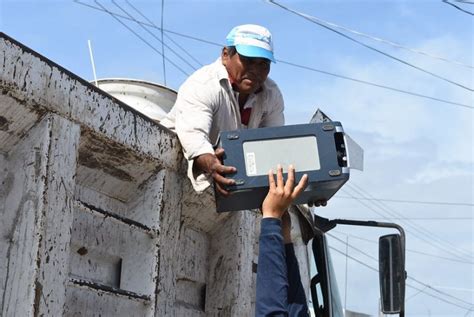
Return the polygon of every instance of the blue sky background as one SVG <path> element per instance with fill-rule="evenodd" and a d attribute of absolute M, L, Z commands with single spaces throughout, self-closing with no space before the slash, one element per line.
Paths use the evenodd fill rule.
<path fill-rule="evenodd" d="M 474 185 L 473 92 L 421 72 L 364 47 L 265 1 L 178 1 L 164 0 L 164 27 L 169 30 L 217 43 L 224 43 L 225 36 L 233 26 L 246 23 L 256 23 L 268 27 L 273 34 L 277 59 L 349 77 L 437 98 L 464 105 L 454 105 L 383 89 L 291 66 L 281 62 L 272 65 L 271 76 L 279 85 L 285 98 L 287 124 L 307 123 L 318 106 L 333 119 L 342 122 L 346 131 L 365 149 L 365 172 L 354 171 L 348 184 L 318 213 L 329 218 L 381 219 L 385 217 L 404 226 L 407 232 L 407 259 L 408 283 L 415 288 L 407 287 L 407 316 L 474 316 L 474 272 L 473 245 L 474 235 L 473 208 Z M 93 80 L 87 41 L 92 41 L 98 78 L 132 78 L 164 83 L 162 57 L 109 15 L 71 1 L 24 1 L 0 0 L 0 30 L 85 79 Z M 473 74 L 473 17 L 439 0 L 383 1 L 326 0 L 304 1 L 281 0 L 280 4 L 333 23 L 471 66 L 467 67 L 442 61 L 345 32 L 352 37 L 389 54 L 472 89 L 474 85 Z M 378 274 L 349 258 L 348 267 L 346 304 L 348 309 L 377 315 Z M 343 302 L 345 297 L 345 257 L 336 250 L 345 251 L 345 246 L 339 239 L 377 258 L 377 237 L 388 232 L 365 228 L 337 227 L 330 240 Z M 213 62 L 220 54 L 220 47 L 166 33 L 202 64 Z M 159 27 L 161 21 L 161 1 L 130 1 Z M 177 89 L 187 76 L 167 62 L 166 82 L 169 87 Z M 160 51 L 161 44 L 132 21 L 121 20 Z M 378 262 L 349 247 L 349 255 L 375 268 Z M 165 55 L 189 74 L 194 70 L 165 48 Z M 101 4 L 111 11 L 123 14 L 110 0 L 100 0 Z M 166 42 L 197 68 L 197 64 L 166 38 Z M 116 1 L 119 5 L 142 20 L 125 1 Z M 474 5 L 451 1 L 462 8 L 474 12 Z M 426 203 L 401 203 L 386 200 L 422 201 Z M 94 1 L 82 0 L 87 5 L 98 6 Z M 150 28 L 159 38 L 159 31 Z"/>

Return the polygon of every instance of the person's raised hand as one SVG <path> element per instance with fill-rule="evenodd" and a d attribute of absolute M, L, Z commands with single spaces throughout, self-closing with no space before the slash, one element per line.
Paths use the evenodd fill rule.
<path fill-rule="evenodd" d="M 226 166 L 221 163 L 221 160 L 224 154 L 224 149 L 220 148 L 217 148 L 214 154 L 207 153 L 199 156 L 194 159 L 194 165 L 197 170 L 204 172 L 208 174 L 212 177 L 215 182 L 215 185 L 218 192 L 225 196 L 229 196 L 229 192 L 224 187 L 235 184 L 235 180 L 226 178 L 224 175 L 236 173 L 236 168 L 231 166 Z"/>
<path fill-rule="evenodd" d="M 269 191 L 262 205 L 262 213 L 264 218 L 268 217 L 281 219 L 282 216 L 290 205 L 304 190 L 307 184 L 308 177 L 305 173 L 298 184 L 294 187 L 295 179 L 295 169 L 291 164 L 288 169 L 288 177 L 285 184 L 283 177 L 283 172 L 282 167 L 278 164 L 277 171 L 277 175 L 276 182 L 272 170 L 270 170 L 268 174 L 269 182 Z"/>

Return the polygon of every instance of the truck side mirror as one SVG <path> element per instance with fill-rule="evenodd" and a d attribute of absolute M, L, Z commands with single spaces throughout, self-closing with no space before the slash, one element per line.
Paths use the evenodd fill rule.
<path fill-rule="evenodd" d="M 389 235 L 381 236 L 379 239 L 379 274 L 381 298 L 381 308 L 383 313 L 388 314 L 396 314 L 404 311 L 405 283 L 406 274 L 405 273 L 405 269 L 404 252 L 400 236 L 399 234 L 391 234 Z"/>

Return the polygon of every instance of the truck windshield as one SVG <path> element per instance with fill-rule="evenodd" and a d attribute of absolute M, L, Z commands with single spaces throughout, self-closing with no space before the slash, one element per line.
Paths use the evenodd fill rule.
<path fill-rule="evenodd" d="M 308 252 L 310 264 L 311 284 L 311 296 L 312 300 L 309 304 L 312 312 L 312 316 L 321 317 L 344 317 L 335 274 L 325 235 L 321 234 L 315 236 L 309 244 Z"/>
<path fill-rule="evenodd" d="M 332 258 L 328 247 L 326 243 L 327 251 L 327 255 L 329 271 L 330 292 L 332 311 L 334 317 L 344 317 L 344 314 L 340 296 L 336 278 L 332 261 Z"/>

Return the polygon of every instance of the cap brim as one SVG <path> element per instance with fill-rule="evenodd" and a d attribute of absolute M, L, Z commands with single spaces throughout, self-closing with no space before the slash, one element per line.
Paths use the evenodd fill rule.
<path fill-rule="evenodd" d="M 235 45 L 236 49 L 239 54 L 247 57 L 264 58 L 268 59 L 274 63 L 276 62 L 273 55 L 273 52 L 270 51 L 260 47 L 238 44 L 239 45 Z"/>

